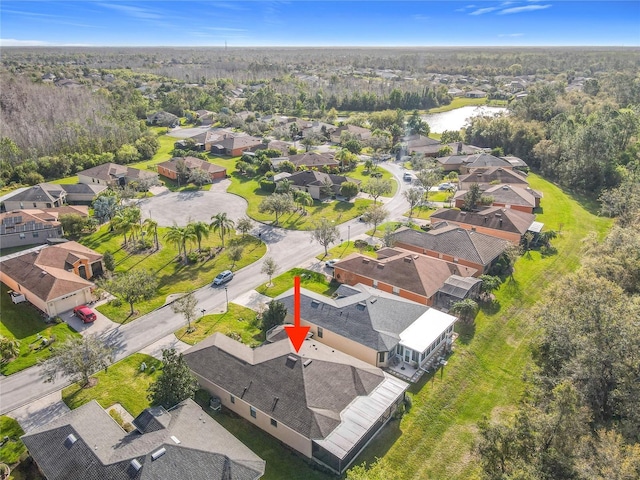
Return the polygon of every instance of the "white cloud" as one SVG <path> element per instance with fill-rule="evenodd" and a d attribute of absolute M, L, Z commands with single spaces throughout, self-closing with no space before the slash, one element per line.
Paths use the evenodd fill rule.
<path fill-rule="evenodd" d="M 480 15 L 492 12 L 493 11 L 498 10 L 498 7 L 485 7 L 487 8 L 483 8 L 475 10 L 474 11 L 469 13 L 469 15 Z"/>
<path fill-rule="evenodd" d="M 51 43 L 37 40 L 29 40 L 7 39 L 0 39 L 0 46 L 46 46 L 51 45 Z"/>
<path fill-rule="evenodd" d="M 544 5 L 531 4 L 533 5 L 530 5 L 515 7 L 505 9 L 498 12 L 499 15 L 519 13 L 524 12 L 540 10 L 546 9 L 551 7 L 552 5 L 548 4 Z"/>
<path fill-rule="evenodd" d="M 161 15 L 152 11 L 151 10 L 133 6 L 117 4 L 101 3 L 98 5 L 111 9 L 116 10 L 133 17 L 143 19 L 153 20 L 157 20 L 163 18 Z"/>

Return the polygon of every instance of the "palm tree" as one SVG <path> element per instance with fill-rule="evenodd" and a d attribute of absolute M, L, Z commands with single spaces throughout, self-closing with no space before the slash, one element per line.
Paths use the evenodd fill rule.
<path fill-rule="evenodd" d="M 145 227 L 145 232 L 150 236 L 153 232 L 156 249 L 157 250 L 159 250 L 158 234 L 157 230 L 158 226 L 157 222 L 151 218 L 147 218 L 143 223 L 144 229 Z"/>
<path fill-rule="evenodd" d="M 306 213 L 306 209 L 303 207 L 313 205 L 314 201 L 310 193 L 303 191 L 298 190 L 294 192 L 294 198 L 295 202 L 301 206 L 302 211 Z"/>
<path fill-rule="evenodd" d="M 187 242 L 194 240 L 196 237 L 192 230 L 187 227 L 180 227 L 174 224 L 165 234 L 164 237 L 167 241 L 177 246 L 179 256 L 183 256 L 181 255 L 184 254 L 183 259 L 185 264 L 188 262 L 186 248 Z"/>
<path fill-rule="evenodd" d="M 126 214 L 126 210 L 120 210 L 111 220 L 111 228 L 115 231 L 123 234 L 125 247 L 128 243 L 127 236 L 131 228 L 132 224 L 130 216 Z"/>
<path fill-rule="evenodd" d="M 208 238 L 210 232 L 209 227 L 206 223 L 202 221 L 191 223 L 188 224 L 187 228 L 190 228 L 194 234 L 198 244 L 198 251 L 201 251 L 201 242 L 203 238 Z"/>
<path fill-rule="evenodd" d="M 225 234 L 235 227 L 235 223 L 232 219 L 228 218 L 226 213 L 223 212 L 211 217 L 212 221 L 209 227 L 212 230 L 219 233 L 221 240 L 222 244 L 222 248 L 224 248 L 224 238 Z"/>
<path fill-rule="evenodd" d="M 473 319 L 478 310 L 478 304 L 473 300 L 468 298 L 454 303 L 449 310 L 449 313 L 459 316 L 462 321 L 470 323 Z"/>
<path fill-rule="evenodd" d="M 13 340 L 4 336 L 0 336 L 0 362 L 7 362 L 12 359 L 16 357 L 20 354 L 20 344 L 17 340 Z"/>

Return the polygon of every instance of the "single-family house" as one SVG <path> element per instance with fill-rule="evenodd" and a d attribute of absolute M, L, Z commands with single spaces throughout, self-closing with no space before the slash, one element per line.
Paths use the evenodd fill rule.
<path fill-rule="evenodd" d="M 313 151 L 305 153 L 289 156 L 289 161 L 299 168 L 305 168 L 309 169 L 313 168 L 332 167 L 339 167 L 340 163 L 335 158 L 333 153 L 327 152 L 322 152 Z"/>
<path fill-rule="evenodd" d="M 289 156 L 289 149 L 293 144 L 289 142 L 286 142 L 278 140 L 272 140 L 267 143 L 263 143 L 250 150 L 257 152 L 257 151 L 266 149 L 275 150 L 282 152 L 282 156 Z"/>
<path fill-rule="evenodd" d="M 343 183 L 348 182 L 354 183 L 359 186 L 362 181 L 341 175 L 329 174 L 313 170 L 304 170 L 306 171 L 297 172 L 285 177 L 274 179 L 277 183 L 285 179 L 291 183 L 291 187 L 297 190 L 305 191 L 309 193 L 313 199 L 320 200 L 326 197 L 325 188 L 328 187 L 331 189 L 332 195 L 340 195 L 340 190 Z"/>
<path fill-rule="evenodd" d="M 223 480 L 256 480 L 264 476 L 265 462 L 218 423 L 212 419 L 190 398 L 167 410 L 160 406 L 146 409 L 132 422 L 136 429 L 128 433 L 94 400 L 54 419 L 45 425 L 36 428 L 21 437 L 31 456 L 46 480 L 87 480 L 91 479 L 128 480 L 202 479 Z"/>
<path fill-rule="evenodd" d="M 147 116 L 147 124 L 152 125 L 159 126 L 163 126 L 173 128 L 180 124 L 180 119 L 175 115 L 165 111 L 159 111 Z"/>
<path fill-rule="evenodd" d="M 465 97 L 470 98 L 483 98 L 487 96 L 487 92 L 480 90 L 470 90 L 465 93 Z"/>
<path fill-rule="evenodd" d="M 352 137 L 361 140 L 366 140 L 372 137 L 372 131 L 366 128 L 353 125 L 345 125 L 334 130 L 330 135 L 330 141 L 334 143 L 340 143 L 342 133 L 345 132 L 349 133 Z"/>
<path fill-rule="evenodd" d="M 78 183 L 76 184 L 64 184 L 60 185 L 66 193 L 66 203 L 73 205 L 89 205 L 96 199 L 98 195 L 108 188 L 108 186 L 104 184 L 88 184 Z"/>
<path fill-rule="evenodd" d="M 466 299 L 476 300 L 480 293 L 480 287 L 483 281 L 478 278 L 472 277 L 463 277 L 456 275 L 451 275 L 445 282 L 435 295 L 434 306 L 447 312 L 453 304 Z"/>
<path fill-rule="evenodd" d="M 518 210 L 524 212 L 531 213 L 540 206 L 540 200 L 543 194 L 528 187 L 522 187 L 504 184 L 498 184 L 490 187 L 484 190 L 483 195 L 492 198 L 492 206 L 504 207 L 510 209 Z M 454 200 L 456 208 L 462 208 L 464 205 L 464 198 L 467 192 L 466 190 L 458 190 L 454 196 Z"/>
<path fill-rule="evenodd" d="M 423 232 L 404 227 L 397 230 L 393 235 L 394 244 L 396 248 L 401 248 L 467 266 L 478 270 L 474 277 L 487 273 L 492 266 L 508 246 L 508 241 L 495 237 L 443 222 L 438 224 L 428 232 Z"/>
<path fill-rule="evenodd" d="M 379 290 L 359 284 L 354 286 L 341 285 L 331 298 L 303 289 L 300 294 L 300 325 L 309 326 L 313 340 L 350 355 L 371 365 L 386 369 L 393 374 L 413 382 L 422 375 L 423 370 L 435 364 L 437 359 L 445 355 L 450 350 L 456 317 Z M 284 322 L 292 324 L 293 291 L 289 290 L 276 298 L 285 305 L 289 313 Z M 404 368 L 396 368 L 400 362 Z"/>
<path fill-rule="evenodd" d="M 136 169 L 125 165 L 121 165 L 114 163 L 105 163 L 77 173 L 78 175 L 79 183 L 89 185 L 124 186 L 130 183 L 135 182 L 149 186 L 158 184 L 158 174 L 152 171 Z"/>
<path fill-rule="evenodd" d="M 468 174 L 462 175 L 458 177 L 458 188 L 461 190 L 469 190 L 472 184 L 478 184 L 481 190 L 484 191 L 493 186 L 499 184 L 506 184 L 528 188 L 528 182 L 524 175 L 519 172 L 513 170 L 512 168 L 506 169 L 502 167 L 484 167 L 482 168 L 476 168 L 472 170 Z"/>
<path fill-rule="evenodd" d="M 220 398 L 222 405 L 294 450 L 339 474 L 347 469 L 366 445 L 389 420 L 404 397 L 408 384 L 375 367 L 312 339 L 305 340 L 297 353 L 283 331 L 277 341 L 253 349 L 221 333 L 216 333 L 186 351 L 183 357 L 203 389 Z"/>
<path fill-rule="evenodd" d="M 178 176 L 178 163 L 182 161 L 188 170 L 199 169 L 207 172 L 212 182 L 216 180 L 226 178 L 226 168 L 192 156 L 188 156 L 186 157 L 175 157 L 167 161 L 157 164 L 157 169 L 159 174 L 170 179 L 177 180 Z"/>
<path fill-rule="evenodd" d="M 243 152 L 252 150 L 261 145 L 262 145 L 262 139 L 247 135 L 238 136 L 226 135 L 225 138 L 218 141 L 211 147 L 212 152 L 214 152 L 230 156 L 240 156 Z"/>
<path fill-rule="evenodd" d="M 472 155 L 461 155 L 456 153 L 455 155 L 437 158 L 437 160 L 444 171 L 449 171 L 458 170 L 462 174 L 470 173 L 474 169 L 492 167 L 501 167 L 504 169 L 511 169 L 513 168 L 510 163 L 498 157 L 485 153 L 476 153 Z"/>
<path fill-rule="evenodd" d="M 514 169 L 518 169 L 520 170 L 527 171 L 529 167 L 525 161 L 518 157 L 510 155 L 510 156 L 499 157 L 506 161 L 510 163 Z"/>
<path fill-rule="evenodd" d="M 24 295 L 30 303 L 51 317 L 91 301 L 91 292 L 94 286 L 90 279 L 103 274 L 102 255 L 74 241 L 44 247 L 39 250 L 21 254 L 11 255 L 0 263 L 0 281 L 11 289 Z"/>
<path fill-rule="evenodd" d="M 431 305 L 438 290 L 451 275 L 458 275 L 464 277 L 469 277 L 477 274 L 477 269 L 400 248 L 382 248 L 377 252 L 378 258 L 376 259 L 357 253 L 353 253 L 334 265 L 334 279 L 343 284 L 352 285 L 362 284 L 426 305 Z"/>
<path fill-rule="evenodd" d="M 28 209 L 41 209 L 57 207 L 65 205 L 67 193 L 61 185 L 42 183 L 20 191 L 9 197 L 4 197 L 4 208 L 8 211 Z"/>
<path fill-rule="evenodd" d="M 466 212 L 455 208 L 449 209 L 440 209 L 432 213 L 430 217 L 432 227 L 443 222 L 445 222 L 451 225 L 456 225 L 466 229 L 493 236 L 507 240 L 515 244 L 519 244 L 526 232 L 530 230 L 536 219 L 534 214 L 503 207 L 493 207 L 488 207 L 476 212 Z"/>
<path fill-rule="evenodd" d="M 466 145 L 461 142 L 453 142 L 445 145 L 439 143 L 435 144 L 411 147 L 408 149 L 408 153 L 415 154 L 421 154 L 427 157 L 437 158 L 441 151 L 448 148 L 450 152 L 444 156 L 449 156 L 450 154 L 463 155 L 472 155 L 481 152 L 481 148 L 470 145 Z"/>
<path fill-rule="evenodd" d="M 17 210 L 4 213 L 0 213 L 0 247 L 4 249 L 18 246 L 42 244 L 47 243 L 48 239 L 58 238 L 62 238 L 64 233 L 61 224 L 57 219 L 57 215 L 50 214 L 38 209 L 27 209 L 23 210 Z"/>

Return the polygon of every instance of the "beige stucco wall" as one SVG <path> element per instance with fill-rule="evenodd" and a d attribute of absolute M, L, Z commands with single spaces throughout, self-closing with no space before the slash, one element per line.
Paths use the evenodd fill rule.
<path fill-rule="evenodd" d="M 78 183 L 92 185 L 90 184 L 108 185 L 109 182 L 95 178 L 85 175 L 78 174 Z"/>
<path fill-rule="evenodd" d="M 35 231 L 39 235 L 36 237 L 33 236 L 34 231 L 12 233 L 3 235 L 0 236 L 0 246 L 3 248 L 8 248 L 12 247 L 43 244 L 47 243 L 47 238 L 61 238 L 61 227 L 39 230 Z M 19 238 L 22 233 L 25 238 Z"/>
<path fill-rule="evenodd" d="M 239 396 L 235 396 L 235 403 L 231 403 L 231 394 L 227 391 L 194 372 L 195 375 L 200 385 L 211 394 L 220 398 L 223 405 L 256 426 L 302 454 L 310 458 L 312 457 L 312 441 L 278 421 L 277 427 L 272 426 L 270 422 L 272 417 L 256 408 L 256 418 L 253 418 L 250 413 L 250 404 L 239 398 Z"/>

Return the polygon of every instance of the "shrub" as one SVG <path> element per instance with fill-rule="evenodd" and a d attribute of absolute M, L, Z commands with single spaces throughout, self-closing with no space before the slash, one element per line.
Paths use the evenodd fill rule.
<path fill-rule="evenodd" d="M 267 180 L 268 179 L 261 179 L 260 182 L 260 188 L 264 191 L 269 193 L 273 193 L 275 190 L 276 186 L 275 182 Z"/>
<path fill-rule="evenodd" d="M 119 307 L 122 305 L 122 301 L 118 298 L 117 297 L 113 299 L 109 302 L 109 304 L 114 307 Z"/>

